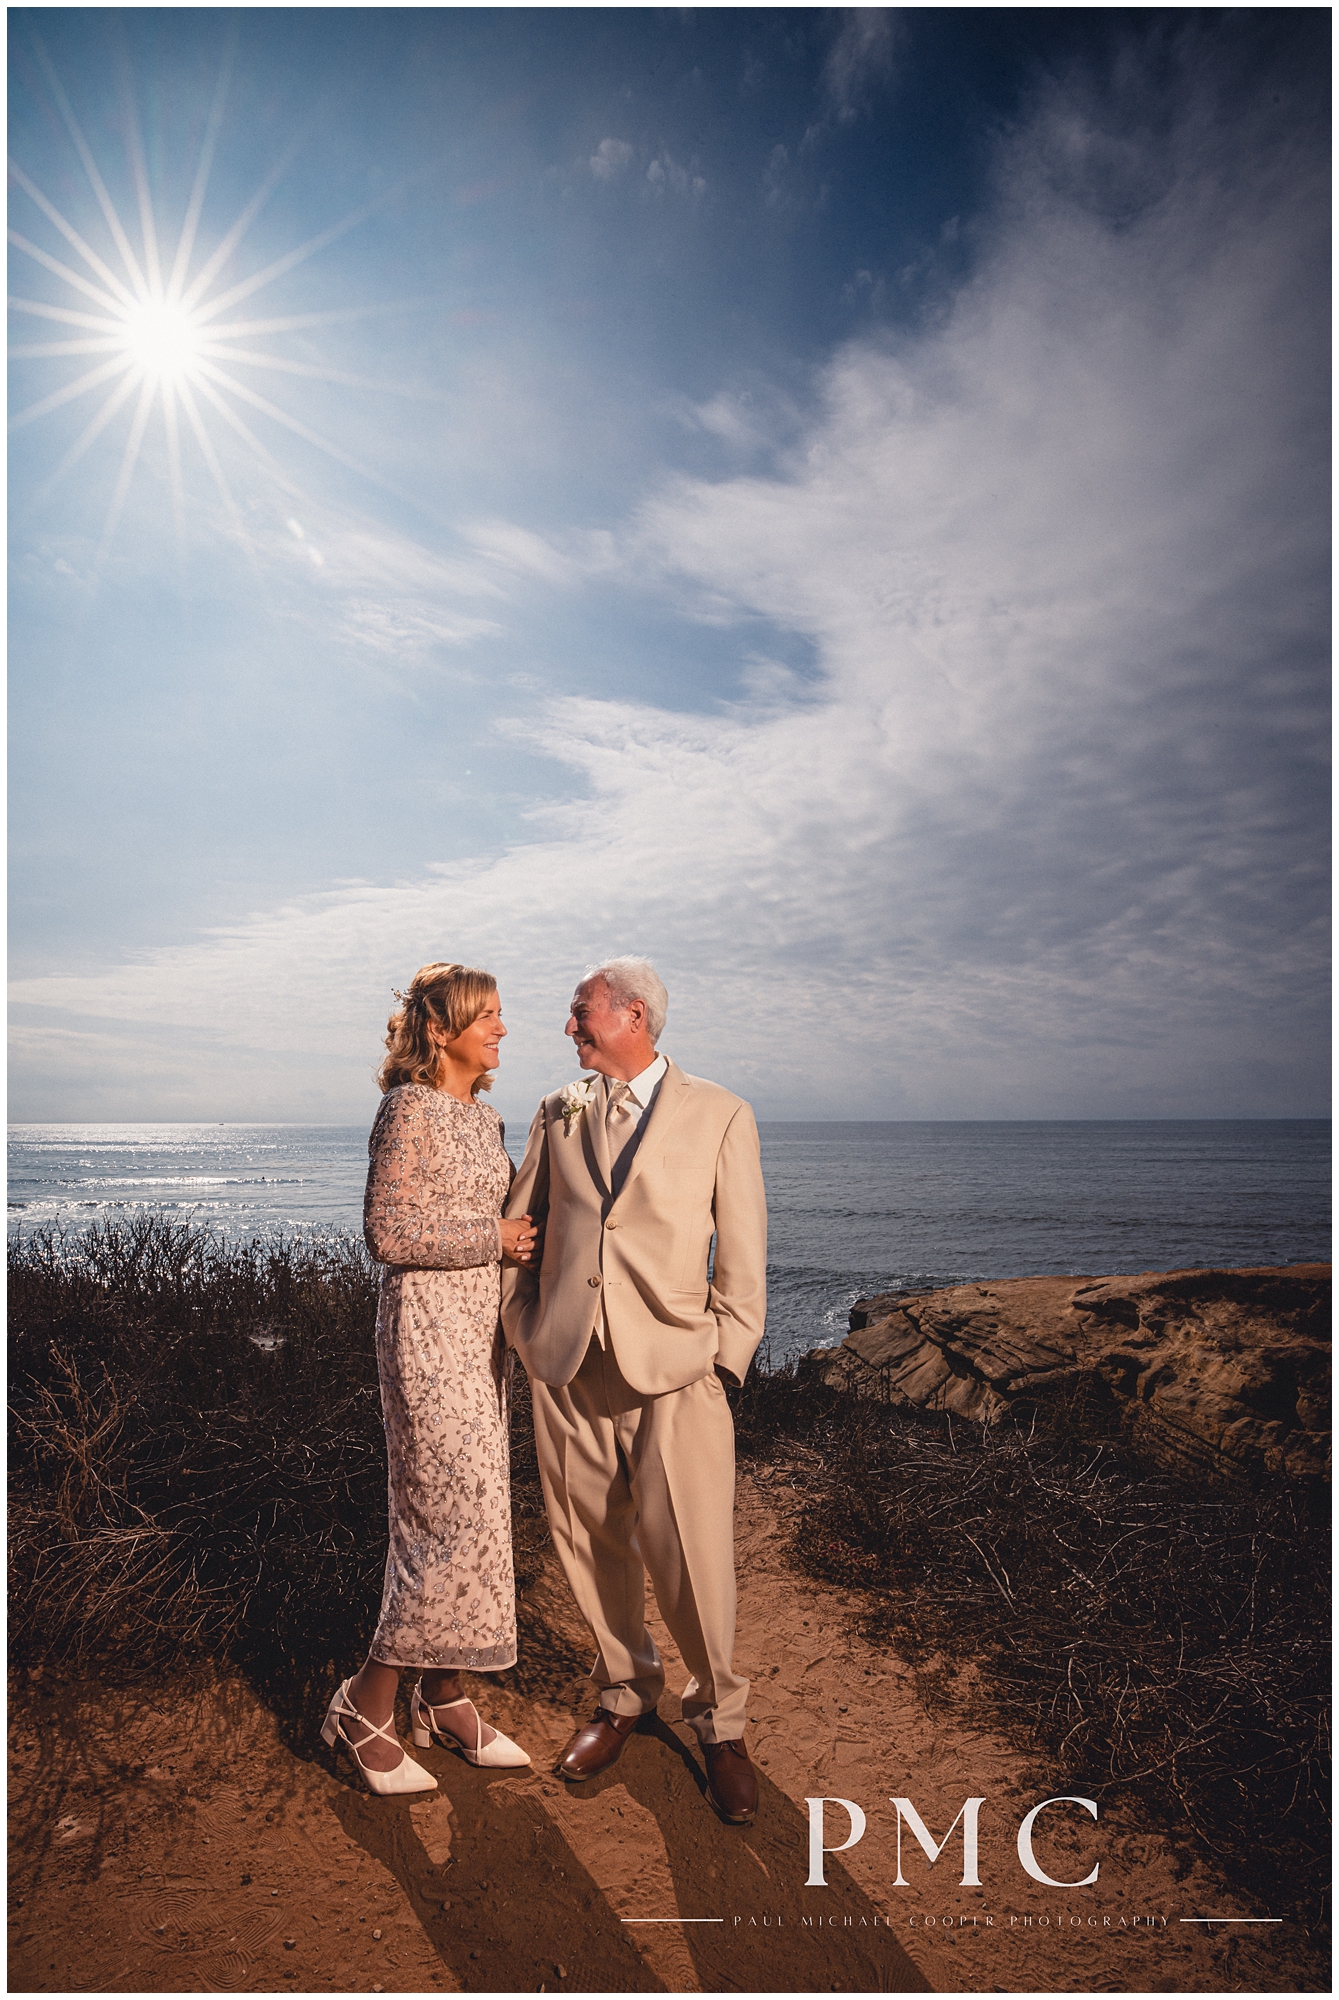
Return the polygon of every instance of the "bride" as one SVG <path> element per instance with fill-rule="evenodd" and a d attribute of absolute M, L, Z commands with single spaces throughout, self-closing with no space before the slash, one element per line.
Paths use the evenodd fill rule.
<path fill-rule="evenodd" d="M 478 1766 L 521 1766 L 531 1761 L 524 1750 L 482 1721 L 461 1683 L 461 1669 L 493 1672 L 516 1661 L 516 1623 L 511 1543 L 506 1370 L 498 1315 L 501 1260 L 529 1264 L 537 1254 L 537 1232 L 529 1215 L 504 1221 L 499 1214 L 513 1175 L 497 1112 L 483 1102 L 505 1033 L 496 984 L 487 972 L 440 961 L 420 968 L 390 1021 L 378 1081 L 384 1094 L 370 1137 L 364 1227 L 369 1250 L 384 1267 L 375 1335 L 389 1466 L 389 1541 L 380 1618 L 366 1662 L 333 1696 L 321 1731 L 326 1744 L 344 1743 L 373 1793 L 396 1794 L 435 1789 L 437 1780 L 403 1750 L 392 1725 L 401 1670 L 419 1670 L 409 1705 L 414 1746 L 426 1750 L 434 1737 Z"/>

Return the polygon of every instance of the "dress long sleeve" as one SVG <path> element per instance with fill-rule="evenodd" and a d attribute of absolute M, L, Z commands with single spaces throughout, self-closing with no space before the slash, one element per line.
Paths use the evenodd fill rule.
<path fill-rule="evenodd" d="M 386 1093 L 369 1140 L 370 1165 L 364 1205 L 364 1235 L 370 1253 L 379 1263 L 397 1268 L 464 1269 L 498 1263 L 501 1257 L 501 1235 L 498 1215 L 463 1215 L 451 1212 L 457 1192 L 449 1177 L 450 1154 L 444 1154 L 433 1120 L 435 1092 L 415 1086 L 403 1086 Z"/>

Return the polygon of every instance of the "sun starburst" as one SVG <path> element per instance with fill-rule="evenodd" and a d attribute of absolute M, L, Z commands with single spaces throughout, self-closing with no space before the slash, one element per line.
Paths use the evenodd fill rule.
<path fill-rule="evenodd" d="M 8 237 L 18 251 L 61 283 L 70 302 L 11 296 L 10 311 L 60 330 L 61 337 L 10 344 L 11 359 L 59 362 L 76 371 L 13 417 L 10 430 L 21 430 L 71 403 L 104 391 L 95 412 L 41 487 L 35 499 L 40 505 L 131 404 L 121 463 L 104 525 L 99 560 L 110 545 L 154 414 L 163 428 L 174 516 L 180 533 L 184 512 L 182 429 L 190 435 L 231 519 L 239 520 L 213 425 L 239 441 L 287 492 L 304 498 L 294 478 L 257 434 L 248 418 L 254 412 L 382 487 L 389 483 L 238 376 L 259 371 L 396 394 L 421 394 L 255 346 L 257 340 L 399 309 L 377 305 L 259 319 L 228 318 L 236 308 L 365 220 L 400 190 L 389 190 L 244 278 L 229 277 L 246 233 L 294 159 L 296 142 L 278 160 L 228 229 L 198 263 L 200 221 L 228 93 L 229 63 L 224 63 L 204 135 L 183 223 L 169 263 L 164 259 L 133 93 L 124 85 L 122 122 L 137 211 L 136 244 L 111 195 L 47 52 L 35 35 L 33 45 L 54 103 L 75 148 L 110 239 L 109 254 L 102 255 L 13 160 L 9 175 L 74 255 L 59 255 L 13 226 Z"/>
<path fill-rule="evenodd" d="M 122 338 L 125 350 L 144 375 L 161 382 L 189 379 L 202 357 L 205 335 L 204 327 L 197 316 L 177 302 L 151 299 L 138 304 L 124 315 Z"/>

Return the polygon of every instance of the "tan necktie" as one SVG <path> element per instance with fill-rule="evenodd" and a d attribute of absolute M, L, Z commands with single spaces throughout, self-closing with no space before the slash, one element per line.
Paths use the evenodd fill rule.
<path fill-rule="evenodd" d="M 624 1081 L 616 1081 L 611 1085 L 606 1113 L 606 1126 L 612 1177 L 616 1182 L 619 1177 L 620 1159 L 635 1134 L 639 1107 L 632 1097 L 629 1084 Z"/>

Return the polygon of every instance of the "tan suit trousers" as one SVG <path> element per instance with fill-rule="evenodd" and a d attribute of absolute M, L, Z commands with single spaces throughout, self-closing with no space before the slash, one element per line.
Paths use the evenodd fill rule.
<path fill-rule="evenodd" d="M 645 1622 L 645 1574 L 649 1573 L 661 1613 L 691 1673 L 682 1698 L 682 1716 L 704 1744 L 743 1737 L 749 1682 L 732 1671 L 736 1602 L 733 1537 L 734 1433 L 725 1391 L 714 1371 L 683 1387 L 657 1396 L 641 1396 L 625 1382 L 609 1343 L 593 1338 L 577 1375 L 564 1387 L 531 1380 L 538 1460 L 552 1532 L 568 1582 L 600 1650 L 591 1671 L 605 1709 L 629 1716 L 654 1709 L 664 1686 L 664 1668 Z"/>

